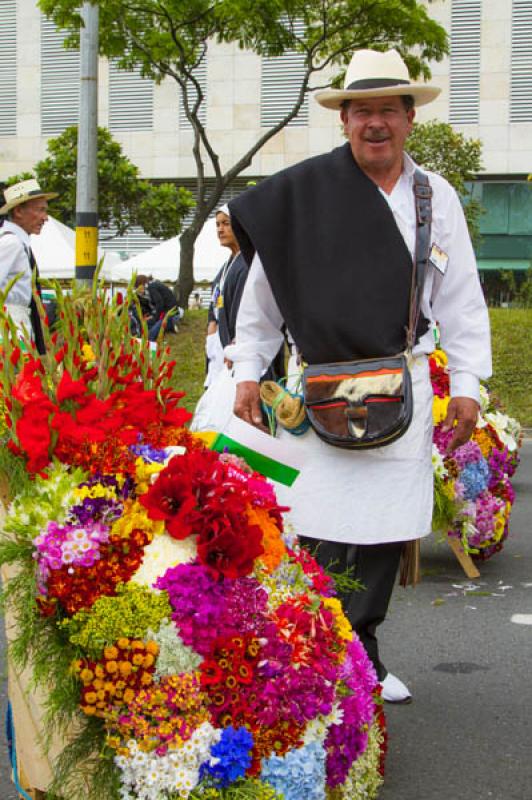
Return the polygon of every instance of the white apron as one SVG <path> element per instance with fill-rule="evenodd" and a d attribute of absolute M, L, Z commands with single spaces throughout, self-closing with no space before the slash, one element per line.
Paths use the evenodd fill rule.
<path fill-rule="evenodd" d="M 413 385 L 414 413 L 412 422 L 406 433 L 393 444 L 365 451 L 350 451 L 330 446 L 318 438 L 312 429 L 297 438 L 281 428 L 277 436 L 288 437 L 305 450 L 304 468 L 291 488 L 276 483 L 276 492 L 279 503 L 292 508 L 286 517 L 298 535 L 356 544 L 374 544 L 415 539 L 427 535 L 431 530 L 433 493 L 432 444 L 432 393 L 427 356 L 415 357 L 411 372 Z"/>

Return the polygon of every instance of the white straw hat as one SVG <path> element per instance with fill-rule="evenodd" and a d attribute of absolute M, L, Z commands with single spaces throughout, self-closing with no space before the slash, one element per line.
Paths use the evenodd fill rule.
<path fill-rule="evenodd" d="M 5 214 L 13 208 L 28 201 L 39 198 L 52 199 L 58 197 L 58 194 L 53 192 L 43 192 L 36 179 L 30 179 L 18 183 L 4 189 L 5 204 L 0 209 L 0 214 Z"/>
<path fill-rule="evenodd" d="M 394 48 L 385 52 L 381 52 L 373 50 L 359 50 L 354 53 L 346 73 L 343 90 L 335 89 L 320 90 L 313 95 L 318 103 L 327 108 L 334 109 L 339 109 L 344 101 L 352 99 L 361 99 L 371 97 L 381 97 L 403 95 L 412 95 L 417 106 L 429 103 L 439 95 L 441 89 L 427 84 L 419 84 L 411 83 L 407 67 L 400 55 Z"/>

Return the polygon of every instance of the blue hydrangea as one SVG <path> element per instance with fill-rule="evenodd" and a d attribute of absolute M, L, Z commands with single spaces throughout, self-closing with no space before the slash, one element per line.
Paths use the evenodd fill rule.
<path fill-rule="evenodd" d="M 325 751 L 321 743 L 315 741 L 298 749 L 290 751 L 282 757 L 274 755 L 262 761 L 261 779 L 271 785 L 286 800 L 324 800 L 326 796 L 325 789 Z"/>
<path fill-rule="evenodd" d="M 234 729 L 231 725 L 223 730 L 220 740 L 211 747 L 212 761 L 202 765 L 200 773 L 201 780 L 209 775 L 217 786 L 226 787 L 232 784 L 239 778 L 244 776 L 246 771 L 251 766 L 251 751 L 253 747 L 253 735 L 245 728 Z"/>
<path fill-rule="evenodd" d="M 481 492 L 487 488 L 489 477 L 489 467 L 485 459 L 481 458 L 480 460 L 468 463 L 460 473 L 459 480 L 462 484 L 464 488 L 464 498 L 468 500 L 475 500 Z"/>

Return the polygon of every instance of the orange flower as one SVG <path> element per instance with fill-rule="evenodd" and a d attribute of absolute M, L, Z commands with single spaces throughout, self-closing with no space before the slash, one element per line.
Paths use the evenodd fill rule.
<path fill-rule="evenodd" d="M 263 534 L 262 544 L 264 548 L 264 552 L 260 557 L 260 561 L 268 573 L 273 572 L 278 566 L 286 552 L 286 548 L 282 539 L 281 532 L 270 515 L 267 509 L 247 507 L 246 514 L 249 524 L 258 526 L 261 530 Z"/>

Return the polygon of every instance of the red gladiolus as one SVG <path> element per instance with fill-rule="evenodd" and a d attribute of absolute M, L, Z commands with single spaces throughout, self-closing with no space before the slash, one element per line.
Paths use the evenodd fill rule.
<path fill-rule="evenodd" d="M 51 402 L 47 401 L 38 406 L 33 404 L 25 408 L 22 415 L 16 423 L 16 432 L 22 449 L 28 457 L 27 470 L 33 473 L 42 471 L 47 465 L 49 461 L 49 451 L 51 440 L 49 418 L 55 408 Z"/>
<path fill-rule="evenodd" d="M 23 405 L 34 402 L 38 403 L 42 400 L 48 400 L 43 391 L 41 379 L 35 374 L 40 371 L 39 366 L 34 358 L 30 357 L 17 377 L 12 393 L 13 398 Z"/>
<path fill-rule="evenodd" d="M 12 352 L 9 360 L 13 366 L 16 366 L 20 359 L 21 354 L 21 350 L 19 347 L 15 347 Z"/>
<path fill-rule="evenodd" d="M 68 399 L 78 399 L 87 393 L 88 388 L 86 384 L 83 380 L 73 380 L 68 370 L 65 369 L 62 376 L 57 389 L 57 397 L 59 404 Z"/>

